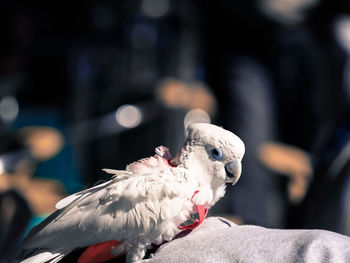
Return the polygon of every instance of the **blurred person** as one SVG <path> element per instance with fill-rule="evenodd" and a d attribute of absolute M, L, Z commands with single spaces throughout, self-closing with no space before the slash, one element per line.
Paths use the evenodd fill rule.
<path fill-rule="evenodd" d="M 315 143 L 325 109 L 324 104 L 326 86 L 324 80 L 324 57 L 321 48 L 308 24 L 307 11 L 319 1 L 267 1 L 242 4 L 221 3 L 209 10 L 208 6 L 206 30 L 208 71 L 209 82 L 216 92 L 221 117 L 219 121 L 241 137 L 245 141 L 247 149 L 243 164 L 244 169 L 242 179 L 236 189 L 228 192 L 219 212 L 237 215 L 246 223 L 275 227 L 286 227 L 293 216 L 294 203 L 301 202 L 306 193 L 312 173 L 312 161 L 306 152 L 312 151 Z M 290 178 L 275 176 L 286 172 Z M 217 19 L 216 23 L 208 18 L 214 14 Z M 284 144 L 267 144 L 270 142 L 279 142 Z M 271 158 L 266 157 L 272 152 Z"/>
<path fill-rule="evenodd" d="M 316 156 L 314 168 L 316 176 L 311 185 L 310 190 L 301 208 L 300 215 L 303 220 L 303 226 L 310 228 L 319 228 L 326 229 L 349 235 L 350 231 L 349 219 L 350 213 L 350 202 L 349 143 L 350 134 L 349 121 L 349 109 L 350 103 L 349 90 L 349 63 L 350 45 L 349 41 L 350 31 L 350 5 L 344 1 L 337 5 L 333 6 L 325 5 L 331 10 L 331 14 L 318 24 L 325 29 L 322 36 L 322 42 L 325 49 L 327 60 L 326 82 L 329 87 L 326 95 L 327 101 L 327 113 L 324 117 L 326 121 L 323 123 L 322 132 L 317 146 L 314 152 Z"/>

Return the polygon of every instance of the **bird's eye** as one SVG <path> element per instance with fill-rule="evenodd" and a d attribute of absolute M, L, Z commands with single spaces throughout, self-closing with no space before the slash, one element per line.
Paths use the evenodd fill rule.
<path fill-rule="evenodd" d="M 223 156 L 222 151 L 218 148 L 214 148 L 210 150 L 210 155 L 213 159 L 217 160 L 221 160 Z"/>

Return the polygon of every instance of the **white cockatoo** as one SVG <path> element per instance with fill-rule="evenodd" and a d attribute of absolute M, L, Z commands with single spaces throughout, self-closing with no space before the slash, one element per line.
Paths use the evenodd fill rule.
<path fill-rule="evenodd" d="M 160 244 L 165 241 L 169 241 L 185 228 L 181 227 L 199 207 L 210 208 L 224 195 L 226 183 L 235 184 L 241 175 L 241 162 L 245 149 L 244 145 L 240 138 L 228 131 L 215 125 L 203 123 L 191 124 L 187 129 L 188 135 L 183 147 L 173 159 L 168 149 L 162 146 L 156 149 L 157 154 L 153 157 L 142 159 L 129 165 L 122 171 L 105 169 L 106 172 L 114 174 L 111 180 L 64 198 L 56 204 L 57 211 L 52 214 L 44 221 L 32 229 L 25 239 L 20 257 L 20 262 L 58 262 L 65 256 L 75 249 L 117 239 L 119 246 L 111 246 L 111 253 L 115 255 L 126 253 L 127 262 L 135 262 L 141 260 L 151 244 Z"/>

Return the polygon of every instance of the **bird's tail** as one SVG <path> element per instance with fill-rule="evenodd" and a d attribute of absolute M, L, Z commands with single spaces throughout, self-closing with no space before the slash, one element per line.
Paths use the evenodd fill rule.
<path fill-rule="evenodd" d="M 52 251 L 45 249 L 34 249 L 30 250 L 22 250 L 20 255 L 18 257 L 17 262 L 22 263 L 55 263 L 60 261 L 63 257 L 67 255 L 70 251 L 66 251 L 62 250 L 60 251 L 54 250 L 56 251 Z"/>

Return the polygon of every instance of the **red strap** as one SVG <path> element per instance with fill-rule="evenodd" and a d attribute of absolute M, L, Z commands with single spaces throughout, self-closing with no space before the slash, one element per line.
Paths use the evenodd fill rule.
<path fill-rule="evenodd" d="M 118 255 L 117 256 L 111 253 L 112 252 L 110 251 L 122 243 L 121 242 L 113 240 L 112 240 L 89 246 L 82 254 L 79 258 L 77 262 L 80 263 L 102 263 L 110 260 L 117 257 L 124 255 L 124 253 L 122 253 Z"/>
<path fill-rule="evenodd" d="M 197 210 L 199 219 L 196 219 L 192 224 L 183 226 L 184 225 L 180 225 L 179 228 L 179 229 L 184 230 L 192 230 L 200 225 L 206 217 L 208 212 L 208 208 L 206 208 L 202 205 L 195 205 L 196 209 Z M 200 191 L 197 191 L 199 190 L 195 191 L 192 197 L 192 198 Z"/>
<path fill-rule="evenodd" d="M 171 160 L 166 160 L 169 166 L 172 167 L 177 167 L 177 165 L 172 163 L 171 164 Z"/>

